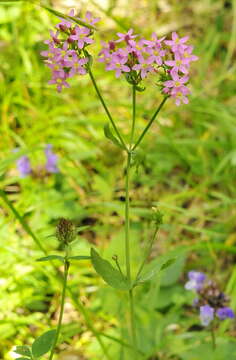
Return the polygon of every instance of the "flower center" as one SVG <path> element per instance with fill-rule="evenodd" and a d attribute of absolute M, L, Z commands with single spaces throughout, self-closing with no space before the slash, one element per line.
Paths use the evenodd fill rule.
<path fill-rule="evenodd" d="M 181 83 L 179 81 L 175 81 L 175 87 L 177 87 L 181 86 Z"/>

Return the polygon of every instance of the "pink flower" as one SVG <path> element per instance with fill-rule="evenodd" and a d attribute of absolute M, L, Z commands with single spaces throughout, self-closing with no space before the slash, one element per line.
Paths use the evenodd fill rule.
<path fill-rule="evenodd" d="M 43 57 L 47 57 L 49 59 L 47 60 L 54 59 L 58 54 L 59 56 L 60 50 L 59 48 L 55 48 L 53 44 L 49 44 L 49 50 L 45 51 L 43 51 L 40 53 Z"/>
<path fill-rule="evenodd" d="M 80 49 L 82 49 L 86 44 L 90 44 L 94 42 L 95 41 L 88 36 L 89 34 L 90 36 L 90 29 L 86 28 L 87 27 L 82 27 L 76 26 L 74 30 L 72 35 L 70 35 L 69 39 L 71 39 L 75 41 L 77 41 L 78 47 Z"/>
<path fill-rule="evenodd" d="M 127 48 L 128 53 L 133 53 L 137 56 L 142 56 L 142 54 L 146 52 L 146 48 L 144 47 L 145 41 L 146 40 L 142 39 L 137 42 L 136 41 L 131 39 L 132 40 L 129 40 Z"/>
<path fill-rule="evenodd" d="M 57 91 L 60 92 L 62 91 L 63 86 L 68 88 L 70 87 L 68 83 L 66 81 L 67 75 L 64 71 L 63 77 L 58 77 L 57 74 L 53 73 L 52 75 L 53 75 L 52 79 L 47 83 L 51 84 L 55 84 L 57 87 Z"/>
<path fill-rule="evenodd" d="M 124 41 L 128 44 L 130 40 L 135 38 L 139 35 L 133 35 L 133 29 L 131 29 L 125 34 L 121 33 L 117 33 L 117 34 L 119 38 L 119 39 L 115 41 L 118 42 Z"/>
<path fill-rule="evenodd" d="M 79 59 L 76 54 L 71 62 L 71 67 L 70 71 L 68 75 L 68 77 L 72 77 L 76 74 L 85 75 L 87 72 L 85 68 L 84 69 L 84 65 L 88 62 L 88 58 L 81 58 Z"/>
<path fill-rule="evenodd" d="M 180 54 L 176 52 L 175 55 L 175 60 L 171 60 L 165 61 L 165 64 L 172 67 L 171 72 L 171 74 L 176 73 L 179 71 L 180 71 L 185 74 L 187 74 L 189 69 L 189 60 L 186 58 L 182 58 Z"/>
<path fill-rule="evenodd" d="M 164 82 L 165 87 L 170 88 L 178 88 L 182 86 L 187 82 L 189 78 L 188 76 L 183 76 L 185 77 L 180 78 L 177 73 L 173 73 L 172 75 L 171 73 L 173 80 L 168 80 Z"/>
<path fill-rule="evenodd" d="M 155 71 L 154 70 L 153 66 L 151 66 L 141 55 L 139 58 L 138 56 L 139 64 L 134 65 L 132 68 L 133 70 L 140 71 L 141 77 L 143 80 L 147 75 L 147 73 Z"/>
<path fill-rule="evenodd" d="M 188 76 L 183 76 L 185 77 L 180 78 L 177 73 L 172 73 L 173 80 L 169 80 L 164 82 L 165 88 L 163 89 L 163 93 L 171 95 L 175 100 L 176 105 L 179 106 L 181 102 L 181 101 L 186 104 L 188 103 L 188 98 L 186 97 L 190 92 L 188 88 L 184 85 L 188 80 Z"/>
<path fill-rule="evenodd" d="M 188 60 L 189 62 L 196 61 L 199 59 L 198 56 L 197 56 L 193 54 L 192 53 L 194 47 L 192 46 L 186 46 L 183 52 L 180 54 L 181 58 Z"/>
<path fill-rule="evenodd" d="M 154 47 L 153 48 L 149 47 L 148 46 L 147 51 L 150 55 L 147 61 L 149 64 L 153 64 L 155 61 L 160 67 L 163 63 L 162 57 L 164 57 L 167 51 L 163 50 L 157 46 Z"/>
<path fill-rule="evenodd" d="M 106 66 L 106 70 L 114 70 L 116 71 L 116 75 L 117 79 L 122 73 L 123 72 L 130 72 L 130 68 L 126 65 L 128 58 L 128 57 L 123 55 L 120 53 L 117 52 L 112 54 L 111 62 Z"/>
<path fill-rule="evenodd" d="M 172 51 L 175 52 L 183 52 L 186 46 L 184 44 L 188 39 L 190 37 L 186 36 L 182 38 L 179 38 L 176 32 L 173 32 L 172 35 L 172 40 L 165 40 L 165 44 L 171 47 Z"/>
<path fill-rule="evenodd" d="M 153 31 L 151 40 L 145 40 L 145 44 L 149 46 L 150 47 L 156 47 L 160 49 L 162 45 L 161 42 L 166 38 L 164 37 L 163 37 L 159 39 L 158 38 L 156 34 L 156 32 L 155 34 Z"/>
<path fill-rule="evenodd" d="M 80 19 L 85 22 L 86 22 L 91 25 L 93 26 L 94 25 L 101 20 L 100 19 L 99 17 L 95 18 L 93 16 L 91 12 L 89 11 L 87 11 L 85 15 L 85 19 Z"/>
<path fill-rule="evenodd" d="M 190 92 L 185 90 L 189 88 L 185 87 L 182 87 L 177 90 L 177 88 L 174 89 L 171 93 L 171 98 L 172 96 L 175 100 L 175 104 L 178 106 L 183 102 L 184 104 L 188 104 L 189 102 L 188 98 L 185 96 Z"/>

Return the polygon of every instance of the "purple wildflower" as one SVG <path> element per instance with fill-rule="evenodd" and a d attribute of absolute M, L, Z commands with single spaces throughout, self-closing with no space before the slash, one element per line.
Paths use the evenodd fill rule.
<path fill-rule="evenodd" d="M 47 159 L 46 166 L 45 164 L 46 170 L 50 173 L 55 173 L 59 172 L 59 170 L 57 166 L 57 156 L 56 154 L 52 152 L 52 145 L 50 144 L 48 144 L 45 150 L 45 154 Z"/>
<path fill-rule="evenodd" d="M 228 307 L 222 307 L 224 308 L 219 308 L 216 312 L 217 315 L 220 320 L 225 320 L 227 318 L 234 318 L 235 316 L 235 315 L 232 309 Z"/>
<path fill-rule="evenodd" d="M 203 285 L 206 278 L 206 276 L 204 273 L 196 271 L 190 271 L 188 274 L 189 281 L 185 284 L 185 289 L 190 290 L 197 290 L 201 289 Z"/>
<path fill-rule="evenodd" d="M 208 326 L 210 323 L 214 318 L 214 308 L 208 305 L 205 305 L 200 307 L 200 319 L 203 326 Z"/>
<path fill-rule="evenodd" d="M 16 163 L 17 163 L 17 167 L 19 172 L 21 176 L 21 177 L 25 177 L 31 173 L 32 171 L 29 158 L 25 155 L 19 158 Z"/>

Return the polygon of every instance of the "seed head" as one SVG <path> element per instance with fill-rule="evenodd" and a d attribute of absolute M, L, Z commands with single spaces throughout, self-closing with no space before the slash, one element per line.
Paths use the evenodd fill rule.
<path fill-rule="evenodd" d="M 76 236 L 76 228 L 74 224 L 69 220 L 64 218 L 61 218 L 58 223 L 56 233 L 57 238 L 60 242 L 64 244 L 68 244 L 74 240 Z"/>

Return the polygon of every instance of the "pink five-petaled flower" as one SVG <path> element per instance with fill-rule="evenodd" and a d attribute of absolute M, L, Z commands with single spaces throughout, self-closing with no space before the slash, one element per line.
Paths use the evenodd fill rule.
<path fill-rule="evenodd" d="M 88 58 L 78 58 L 76 54 L 72 59 L 71 62 L 70 66 L 71 68 L 68 77 L 72 77 L 76 74 L 85 75 L 87 72 L 85 68 L 84 69 L 84 65 L 88 62 Z"/>
<path fill-rule="evenodd" d="M 110 63 L 106 66 L 106 70 L 115 70 L 116 72 L 116 77 L 119 78 L 123 71 L 124 72 L 130 72 L 130 68 L 126 65 L 128 58 L 128 57 L 120 52 L 116 52 L 112 54 L 112 55 Z"/>
<path fill-rule="evenodd" d="M 169 94 L 175 99 L 175 102 L 177 106 L 179 106 L 181 102 L 181 101 L 186 104 L 188 103 L 188 98 L 185 96 L 189 94 L 190 90 L 184 85 L 188 80 L 188 76 L 183 76 L 185 77 L 180 78 L 177 73 L 173 73 L 172 76 L 173 80 L 168 80 L 163 83 L 165 87 L 163 90 L 164 93 Z"/>
<path fill-rule="evenodd" d="M 131 39 L 132 40 L 129 40 L 127 48 L 128 53 L 132 53 L 138 57 L 138 56 L 142 56 L 142 54 L 146 52 L 146 48 L 144 47 L 145 41 L 146 40 L 142 39 L 137 42 L 136 41 Z"/>
<path fill-rule="evenodd" d="M 189 62 L 196 61 L 199 59 L 198 56 L 197 56 L 193 54 L 192 53 L 194 47 L 192 46 L 186 46 L 183 52 L 182 54 L 181 52 L 181 56 L 183 59 L 187 59 Z"/>
<path fill-rule="evenodd" d="M 58 55 L 60 54 L 60 49 L 53 46 L 55 45 L 51 43 L 47 45 L 49 46 L 49 50 L 45 51 L 43 51 L 40 53 L 43 57 L 47 57 L 49 61 L 53 59 Z"/>
<path fill-rule="evenodd" d="M 58 77 L 57 74 L 53 73 L 52 74 L 52 79 L 47 83 L 51 84 L 55 84 L 57 87 L 57 91 L 60 92 L 62 91 L 63 86 L 68 88 L 70 87 L 66 80 L 68 76 L 65 72 L 64 72 L 63 76 Z"/>
<path fill-rule="evenodd" d="M 123 34 L 124 33 L 117 33 L 117 34 L 119 38 L 120 39 L 116 40 L 116 42 L 120 42 L 125 41 L 128 45 L 129 41 L 130 40 L 135 38 L 139 35 L 133 35 L 133 29 L 130 29 L 127 33 Z"/>
<path fill-rule="evenodd" d="M 86 28 L 87 27 L 82 27 L 76 26 L 72 35 L 70 35 L 69 39 L 71 39 L 75 41 L 77 41 L 78 47 L 80 49 L 81 49 L 87 44 L 91 44 L 95 41 L 89 37 L 90 33 L 90 29 Z"/>
<path fill-rule="evenodd" d="M 166 52 L 167 51 L 163 50 L 157 46 L 153 46 L 155 47 L 147 47 L 147 51 L 150 55 L 147 61 L 150 64 L 152 64 L 156 62 L 160 67 L 163 63 L 162 57 L 165 56 Z"/>
<path fill-rule="evenodd" d="M 85 15 L 85 19 L 80 19 L 83 21 L 93 26 L 94 25 L 98 22 L 100 21 L 100 20 L 99 16 L 98 18 L 94 18 L 91 12 L 89 11 L 87 11 Z"/>
<path fill-rule="evenodd" d="M 159 39 L 158 38 L 156 34 L 157 33 L 152 33 L 152 37 L 151 40 L 145 40 L 145 44 L 149 46 L 150 47 L 156 47 L 160 49 L 162 45 L 162 43 L 161 45 L 162 41 L 166 38 L 164 37 L 163 37 Z"/>
<path fill-rule="evenodd" d="M 182 53 L 184 50 L 186 46 L 184 44 L 188 39 L 190 37 L 186 36 L 180 39 L 176 32 L 173 32 L 172 35 L 172 40 L 165 40 L 165 44 L 171 47 L 172 51 L 174 52 L 178 52 Z"/>
<path fill-rule="evenodd" d="M 173 73 L 177 73 L 179 71 L 185 74 L 189 73 L 188 72 L 189 64 L 189 59 L 187 58 L 182 58 L 180 54 L 176 52 L 175 55 L 175 59 L 173 60 L 169 60 L 165 61 L 165 64 L 172 67 L 171 72 L 171 76 Z"/>
<path fill-rule="evenodd" d="M 140 71 L 141 77 L 143 80 L 147 75 L 147 73 L 151 72 L 155 71 L 154 70 L 153 66 L 150 65 L 143 57 L 143 56 L 138 56 L 139 64 L 134 65 L 132 68 L 133 70 Z"/>

